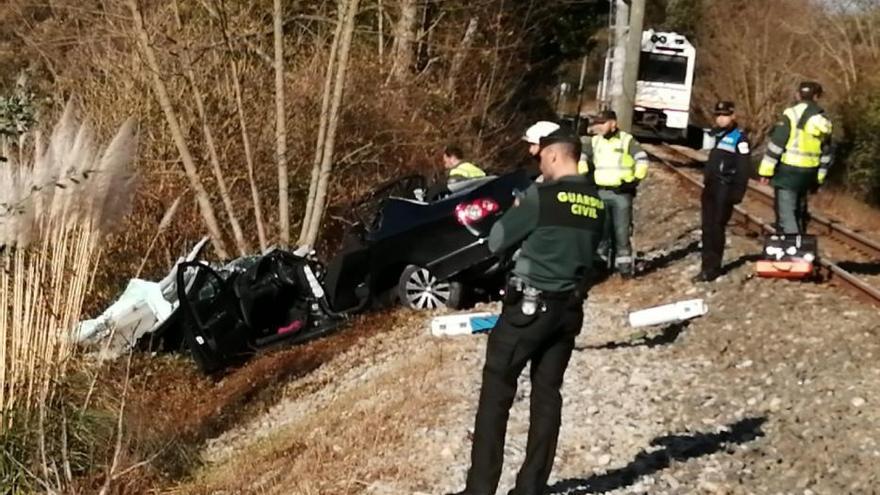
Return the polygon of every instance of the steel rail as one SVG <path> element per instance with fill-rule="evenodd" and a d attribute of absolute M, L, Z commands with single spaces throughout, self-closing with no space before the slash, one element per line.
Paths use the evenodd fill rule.
<path fill-rule="evenodd" d="M 822 215 L 811 213 L 810 218 L 811 224 L 820 226 L 819 233 L 829 235 L 849 247 L 880 260 L 880 243 L 857 232 L 836 221 Z M 768 186 L 762 186 L 749 182 L 748 187 L 748 192 L 754 193 L 755 197 L 768 206 L 774 207 L 774 196 Z M 688 153 L 678 148 L 666 145 L 661 147 L 668 151 L 684 157 L 688 160 L 696 162 L 705 162 L 704 158 L 695 153 Z M 655 155 L 656 160 L 663 161 L 663 159 Z M 664 164 L 670 166 L 669 162 Z"/>
<path fill-rule="evenodd" d="M 818 263 L 824 273 L 824 277 L 850 291 L 867 302 L 880 306 L 880 290 L 866 283 L 858 277 L 847 271 L 834 262 L 820 257 Z M 759 234 L 776 232 L 773 227 L 759 218 L 749 213 L 737 204 L 734 208 L 734 215 L 737 220 L 744 224 L 746 228 Z M 681 170 L 667 160 L 652 154 L 653 158 L 694 189 L 702 190 L 703 182 Z"/>
<path fill-rule="evenodd" d="M 810 222 L 814 227 L 818 224 L 820 233 L 830 235 L 842 243 L 867 255 L 880 259 L 880 243 L 877 242 L 851 229 L 842 224 L 820 214 L 810 213 Z M 770 206 L 774 205 L 774 197 L 772 193 L 754 184 L 749 184 L 748 188 L 749 192 L 753 192 L 759 197 L 761 201 Z"/>

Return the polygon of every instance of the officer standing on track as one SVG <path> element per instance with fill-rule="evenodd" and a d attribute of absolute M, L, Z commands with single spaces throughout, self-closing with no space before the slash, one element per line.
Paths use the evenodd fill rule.
<path fill-rule="evenodd" d="M 580 143 L 576 135 L 562 128 L 539 139 L 540 169 L 545 182 L 531 185 L 523 197 L 492 228 L 488 242 L 489 249 L 495 253 L 506 252 L 522 244 L 505 295 L 501 316 L 489 337 L 466 488 L 458 495 L 495 495 L 502 469 L 505 436 L 509 413 L 516 391 L 518 378 L 527 363 L 531 362 L 530 426 L 525 460 L 518 474 L 512 495 L 533 495 L 543 493 L 552 468 L 561 420 L 562 398 L 560 392 L 564 374 L 583 321 L 583 303 L 595 251 L 602 228 L 604 207 L 595 187 L 577 171 Z"/>
<path fill-rule="evenodd" d="M 608 214 L 602 244 L 599 249 L 600 254 L 607 256 L 610 264 L 611 252 L 615 254 L 613 262 L 616 269 L 625 277 L 633 277 L 635 269 L 635 262 L 631 239 L 632 234 L 633 202 L 639 184 L 647 175 L 649 161 L 647 153 L 643 151 L 632 135 L 618 128 L 616 112 L 610 110 L 606 110 L 599 113 L 593 120 L 591 124 L 595 133 L 591 138 L 583 138 L 583 148 L 579 164 L 579 173 L 589 175 L 598 187 L 600 196 L 607 206 Z"/>
<path fill-rule="evenodd" d="M 817 102 L 823 91 L 821 85 L 815 82 L 802 82 L 798 88 L 798 103 L 784 111 L 781 121 L 777 123 L 771 132 L 767 149 L 758 171 L 763 183 L 767 183 L 771 177 L 775 192 L 775 203 L 777 231 L 786 234 L 806 233 L 808 218 L 808 193 L 823 184 L 833 160 L 833 147 L 831 142 L 832 124 Z"/>
<path fill-rule="evenodd" d="M 701 213 L 702 223 L 702 261 L 701 270 L 694 280 L 700 282 L 711 282 L 722 274 L 722 266 L 726 226 L 730 219 L 735 205 L 741 202 L 746 191 L 750 172 L 750 147 L 746 135 L 737 125 L 734 104 L 729 101 L 718 101 L 714 109 L 716 127 L 711 131 L 714 142 L 704 169 L 704 184 Z"/>

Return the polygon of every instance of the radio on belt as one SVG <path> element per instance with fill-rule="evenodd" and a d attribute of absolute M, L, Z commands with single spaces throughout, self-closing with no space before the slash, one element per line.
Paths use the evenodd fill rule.
<path fill-rule="evenodd" d="M 791 234 L 769 235 L 765 240 L 762 252 L 762 258 L 758 261 L 756 269 L 758 275 L 762 277 L 797 279 L 807 278 L 813 275 L 815 271 L 815 265 L 818 255 L 817 238 L 811 235 Z"/>

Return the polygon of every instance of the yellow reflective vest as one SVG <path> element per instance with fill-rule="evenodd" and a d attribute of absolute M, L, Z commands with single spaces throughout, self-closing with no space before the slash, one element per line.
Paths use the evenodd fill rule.
<path fill-rule="evenodd" d="M 590 172 L 589 167 L 590 160 L 594 165 L 593 177 L 596 184 L 601 187 L 618 187 L 625 183 L 630 183 L 644 179 L 647 175 L 648 167 L 647 154 L 636 147 L 635 156 L 632 152 L 634 140 L 632 135 L 623 131 L 619 131 L 609 138 L 599 135 L 593 136 L 590 141 L 592 156 L 591 160 L 585 157 L 579 162 L 578 170 L 581 175 Z"/>
<path fill-rule="evenodd" d="M 759 176 L 770 177 L 774 175 L 777 163 L 781 162 L 782 164 L 802 169 L 812 169 L 822 167 L 824 173 L 832 160 L 829 154 L 823 155 L 823 144 L 830 136 L 832 132 L 832 122 L 822 113 L 817 113 L 811 116 L 802 123 L 804 113 L 808 108 L 808 103 L 800 103 L 785 110 L 783 114 L 784 118 L 784 127 L 789 131 L 784 146 L 780 146 L 781 140 L 771 138 L 766 154 L 759 167 Z"/>
<path fill-rule="evenodd" d="M 469 162 L 461 162 L 449 171 L 449 182 L 455 182 L 461 180 L 465 180 L 485 177 L 486 173 L 477 166 Z"/>

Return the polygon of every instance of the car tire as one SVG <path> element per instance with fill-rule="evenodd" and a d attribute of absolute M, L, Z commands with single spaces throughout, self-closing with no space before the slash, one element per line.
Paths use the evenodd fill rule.
<path fill-rule="evenodd" d="M 444 280 L 440 281 L 426 268 L 414 265 L 409 265 L 403 271 L 399 279 L 397 291 L 398 297 L 401 304 L 411 309 L 426 310 L 436 309 L 444 307 L 455 309 L 459 308 L 462 303 L 464 288 L 460 282 Z"/>

